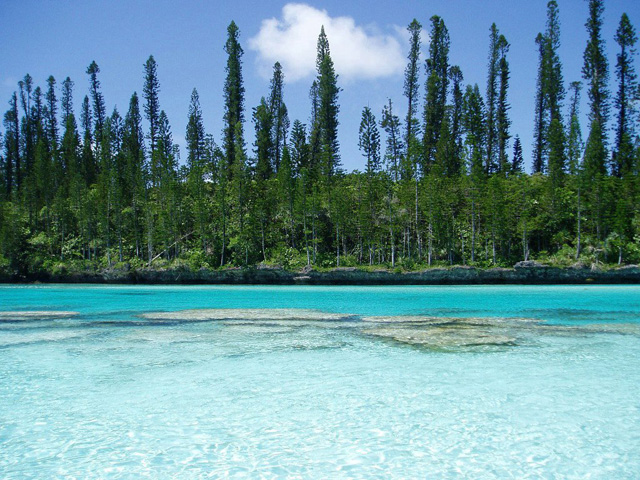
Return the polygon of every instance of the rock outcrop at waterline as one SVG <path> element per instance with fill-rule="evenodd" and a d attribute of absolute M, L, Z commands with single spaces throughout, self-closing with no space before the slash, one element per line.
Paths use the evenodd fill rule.
<path fill-rule="evenodd" d="M 441 285 L 508 284 L 640 284 L 640 267 L 633 265 L 610 269 L 591 269 L 578 265 L 566 268 L 551 267 L 533 262 L 520 262 L 512 268 L 498 268 L 484 269 L 460 266 L 448 268 L 434 268 L 412 272 L 399 272 L 384 270 L 369 271 L 353 268 L 337 268 L 327 271 L 319 271 L 307 267 L 299 272 L 291 272 L 278 267 L 268 268 L 234 268 L 217 270 L 159 269 L 118 270 L 110 269 L 98 272 L 41 273 L 25 275 L 0 275 L 0 282 L 7 283 L 31 282 L 125 284 L 256 284 L 279 285 Z"/>

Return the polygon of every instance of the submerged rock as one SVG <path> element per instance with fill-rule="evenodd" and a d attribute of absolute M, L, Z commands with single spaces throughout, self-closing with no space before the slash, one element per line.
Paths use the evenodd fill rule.
<path fill-rule="evenodd" d="M 597 324 L 571 325 L 541 325 L 536 333 L 549 335 L 566 336 L 570 336 L 602 334 L 608 334 L 625 335 L 640 336 L 640 324 L 634 323 L 613 323 L 605 324 L 599 323 Z"/>
<path fill-rule="evenodd" d="M 45 320 L 69 318 L 79 315 L 79 312 L 69 311 L 0 311 L 0 322 L 22 321 L 33 320 Z"/>
<path fill-rule="evenodd" d="M 550 325 L 539 319 L 519 317 L 441 317 L 410 315 L 390 316 L 362 316 L 324 312 L 310 309 L 192 309 L 169 312 L 151 312 L 140 315 L 144 320 L 156 322 L 199 322 L 216 321 L 224 327 L 253 334 L 284 333 L 300 327 L 342 328 L 349 327 L 369 336 L 437 350 L 458 350 L 476 347 L 499 346 L 512 346 L 535 343 L 540 336 L 581 336 L 602 333 L 640 335 L 640 324 Z"/>
<path fill-rule="evenodd" d="M 249 320 L 258 321 L 265 321 L 269 320 L 282 321 L 305 320 L 303 321 L 325 322 L 348 321 L 356 318 L 352 315 L 329 313 L 308 309 L 192 309 L 170 312 L 151 312 L 140 315 L 140 317 L 150 320 L 157 321 L 201 321 L 232 320 L 245 321 Z"/>
<path fill-rule="evenodd" d="M 391 324 L 423 325 L 428 326 L 502 326 L 522 326 L 542 323 L 539 319 L 532 318 L 510 317 L 443 317 L 403 315 L 401 316 L 370 316 L 362 317 L 363 321 L 372 323 Z"/>
<path fill-rule="evenodd" d="M 458 327 L 442 327 L 422 328 L 400 327 L 379 327 L 379 328 L 364 329 L 363 333 L 400 342 L 405 344 L 421 346 L 434 349 L 447 349 L 464 347 L 487 346 L 511 346 L 516 345 L 517 339 L 512 336 L 493 332 L 484 328 Z"/>
<path fill-rule="evenodd" d="M 593 324 L 582 327 L 585 331 L 595 333 L 608 333 L 626 335 L 633 335 L 640 336 L 640 324 L 636 323 L 611 323 L 609 324 Z"/>
<path fill-rule="evenodd" d="M 489 346 L 512 346 L 517 345 L 518 339 L 515 334 L 519 327 L 538 324 L 540 320 L 528 318 L 457 317 L 406 316 L 378 316 L 362 317 L 364 322 L 372 324 L 372 328 L 363 329 L 363 333 L 377 337 L 395 341 L 400 343 L 438 350 L 458 350 L 472 347 Z"/>

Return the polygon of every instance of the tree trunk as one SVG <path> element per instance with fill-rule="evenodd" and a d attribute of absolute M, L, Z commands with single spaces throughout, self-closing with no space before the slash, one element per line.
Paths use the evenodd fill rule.
<path fill-rule="evenodd" d="M 475 239 L 476 235 L 475 214 L 475 199 L 472 195 L 472 229 L 471 250 L 471 262 L 474 263 L 475 261 Z"/>
<path fill-rule="evenodd" d="M 577 261 L 581 253 L 581 191 L 579 186 L 578 191 L 577 199 L 578 203 L 577 208 L 578 206 L 577 225 L 577 235 L 576 256 Z"/>

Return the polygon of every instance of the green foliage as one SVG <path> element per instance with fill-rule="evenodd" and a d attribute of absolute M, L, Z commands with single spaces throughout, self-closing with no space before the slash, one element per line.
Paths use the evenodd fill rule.
<path fill-rule="evenodd" d="M 0 276 L 9 276 L 13 273 L 13 269 L 11 267 L 11 263 L 10 259 L 7 258 L 0 254 Z"/>
<path fill-rule="evenodd" d="M 244 142 L 242 128 L 238 129 L 236 125 L 242 125 L 244 118 L 244 96 L 245 90 L 243 82 L 242 67 L 242 57 L 244 52 L 239 42 L 240 31 L 236 24 L 232 20 L 227 29 L 227 39 L 224 48 L 228 56 L 227 63 L 225 69 L 226 73 L 226 77 L 224 85 L 224 99 L 225 105 L 224 118 L 223 143 L 225 156 L 229 165 L 233 165 L 236 161 L 235 154 L 236 144 L 239 142 Z"/>
<path fill-rule="evenodd" d="M 187 157 L 182 161 L 165 111 L 161 111 L 156 61 L 150 56 L 144 67 L 143 106 L 134 92 L 124 119 L 115 108 L 108 117 L 95 62 L 89 66 L 89 92 L 82 103 L 79 125 L 73 112 L 72 80 L 64 79 L 60 103 L 56 96 L 56 80 L 50 76 L 43 91 L 26 74 L 4 115 L 0 169 L 0 275 L 59 275 L 106 270 L 251 268 L 258 264 L 298 271 L 308 265 L 321 270 L 342 267 L 372 271 L 382 268 L 399 272 L 463 265 L 485 268 L 511 265 L 520 260 L 535 259 L 550 265 L 607 267 L 640 261 L 640 152 L 635 137 L 635 31 L 624 15 L 615 38 L 619 46 L 616 143 L 608 154 L 606 118 L 608 93 L 601 77 L 608 72 L 601 36 L 603 1 L 591 0 L 584 73 L 591 107 L 589 136 L 584 146 L 579 121 L 580 83 L 571 83 L 568 119 L 560 115 L 565 94 L 559 57 L 558 3 L 549 1 L 546 30 L 537 39 L 540 62 L 536 100 L 534 174 L 526 174 L 519 137 L 515 136 L 512 159 L 507 152 L 510 144 L 508 43 L 494 24 L 491 28 L 486 96 L 475 83 L 464 86 L 461 68 L 449 65 L 449 35 L 442 19 L 432 16 L 424 95 L 420 95 L 420 24 L 414 20 L 409 26 L 410 46 L 404 84 L 408 115 L 400 121 L 389 98 L 379 124 L 369 106 L 363 109 L 358 144 L 366 161 L 364 171 L 344 172 L 340 167 L 338 136 L 338 81 L 324 28 L 317 39 L 316 76 L 310 89 L 311 113 L 308 126 L 295 119 L 290 127 L 284 96 L 283 68 L 276 62 L 269 88 L 251 114 L 256 136 L 245 143 L 242 50 L 238 28 L 232 21 L 227 31 L 223 131 L 220 147 L 206 131 L 197 91 L 193 89 L 185 134 Z M 379 148 L 386 139 L 383 159 Z"/>
<path fill-rule="evenodd" d="M 301 252 L 296 249 L 280 244 L 274 251 L 269 263 L 280 266 L 287 271 L 297 271 L 306 265 L 306 257 L 303 252 Z"/>
<path fill-rule="evenodd" d="M 441 126 L 445 116 L 445 108 L 447 99 L 449 79 L 449 53 L 450 41 L 448 31 L 442 18 L 434 16 L 430 18 L 431 24 L 429 51 L 429 57 L 426 62 L 426 86 L 424 114 L 423 149 L 424 147 L 422 168 L 426 173 L 435 161 L 436 148 L 441 131 Z"/>
<path fill-rule="evenodd" d="M 183 257 L 191 271 L 197 271 L 201 269 L 211 269 L 212 267 L 210 260 L 207 256 L 205 252 L 200 249 L 192 249 L 185 252 Z"/>

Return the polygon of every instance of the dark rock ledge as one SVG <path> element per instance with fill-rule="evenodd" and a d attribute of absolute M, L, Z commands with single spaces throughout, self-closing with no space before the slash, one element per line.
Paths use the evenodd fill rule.
<path fill-rule="evenodd" d="M 551 267 L 534 262 L 520 262 L 512 268 L 500 268 L 482 269 L 470 267 L 433 268 L 421 271 L 400 273 L 383 270 L 367 271 L 351 268 L 339 268 L 328 271 L 317 271 L 308 267 L 298 272 L 286 271 L 280 268 L 238 268 L 223 270 L 150 269 L 128 270 L 107 270 L 100 272 L 75 272 L 64 274 L 53 274 L 41 273 L 23 276 L 17 275 L 0 275 L 0 283 L 21 283 L 36 282 L 61 283 L 138 284 L 256 284 L 279 285 L 466 285 L 489 284 L 640 284 L 640 266 L 632 265 L 609 269 L 595 269 L 577 265 L 566 268 Z"/>

